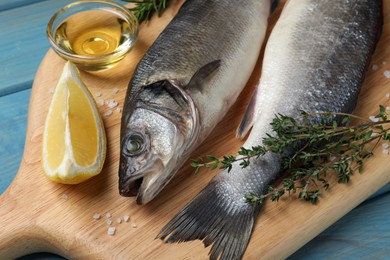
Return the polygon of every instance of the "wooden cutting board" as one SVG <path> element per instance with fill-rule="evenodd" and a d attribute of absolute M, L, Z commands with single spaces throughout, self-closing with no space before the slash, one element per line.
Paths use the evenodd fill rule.
<path fill-rule="evenodd" d="M 53 90 L 65 62 L 50 49 L 39 67 L 34 83 L 29 108 L 28 125 L 25 148 L 21 165 L 15 180 L 0 198 L 0 254 L 3 258 L 12 258 L 34 252 L 53 252 L 68 258 L 107 259 L 207 259 L 209 249 L 205 249 L 200 241 L 178 244 L 167 244 L 155 239 L 156 234 L 174 215 L 180 209 L 206 185 L 215 173 L 204 171 L 195 176 L 194 171 L 187 161 L 180 172 L 155 200 L 144 206 L 137 206 L 133 198 L 119 197 L 117 171 L 118 167 L 119 149 L 120 114 L 114 108 L 112 116 L 103 117 L 108 139 L 108 151 L 105 165 L 101 174 L 84 183 L 77 185 L 65 185 L 54 183 L 44 177 L 40 160 L 43 127 Z M 382 154 L 382 148 L 375 150 L 375 157 L 368 160 L 363 173 L 354 175 L 349 185 L 338 185 L 333 181 L 329 192 L 325 192 L 319 204 L 313 205 L 285 197 L 278 203 L 267 203 L 261 213 L 244 258 L 249 259 L 285 258 L 295 251 L 383 186 L 390 181 L 390 156 Z M 106 71 L 91 73 L 82 72 L 81 76 L 97 100 L 116 100 L 122 108 L 128 82 L 138 62 L 147 49 L 174 15 L 183 1 L 178 1 L 165 12 L 163 17 L 142 25 L 138 41 L 131 53 L 116 67 Z M 385 24 L 383 33 L 371 63 L 379 66 L 376 70 L 369 68 L 360 98 L 356 113 L 367 117 L 376 113 L 379 104 L 390 106 L 390 100 L 384 96 L 390 92 L 390 79 L 385 79 L 384 70 L 390 67 L 390 59 L 386 62 L 386 57 L 390 57 L 390 18 L 390 1 L 384 1 Z M 193 153 L 192 158 L 207 154 L 214 154 L 218 156 L 236 152 L 243 142 L 234 138 L 235 131 L 245 107 L 260 76 L 261 62 L 260 58 L 251 79 L 236 103 L 206 141 Z M 117 232 L 113 237 L 107 234 L 108 227 L 106 213 L 111 213 L 112 226 L 116 227 Z M 283 3 L 271 18 L 271 29 L 280 13 Z M 129 222 L 116 223 L 116 219 L 127 215 L 131 218 Z M 98 108 L 103 115 L 109 108 L 105 105 Z M 93 220 L 94 212 L 102 215 L 101 219 Z M 115 94 L 115 87 L 120 91 Z"/>

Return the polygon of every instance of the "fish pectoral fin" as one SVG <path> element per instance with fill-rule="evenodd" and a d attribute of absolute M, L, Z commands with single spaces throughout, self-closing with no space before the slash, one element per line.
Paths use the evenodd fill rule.
<path fill-rule="evenodd" d="M 215 60 L 207 64 L 202 67 L 194 74 L 189 82 L 185 88 L 188 89 L 197 89 L 201 92 L 204 85 L 205 85 L 205 81 L 207 81 L 217 70 L 220 66 L 221 64 L 221 60 Z"/>
<path fill-rule="evenodd" d="M 238 203 L 231 202 L 221 199 L 221 195 L 217 191 L 218 182 L 212 181 L 188 204 L 181 210 L 177 213 L 169 223 L 165 225 L 156 238 L 162 239 L 165 243 L 176 243 L 197 240 L 202 240 L 206 248 L 211 245 L 210 255 L 210 259 L 219 259 L 223 260 L 232 259 L 241 259 L 248 244 L 255 220 L 259 212 L 259 205 L 252 205 L 248 203 Z"/>
<path fill-rule="evenodd" d="M 258 84 L 248 104 L 240 123 L 236 131 L 236 137 L 240 138 L 244 138 L 254 124 L 254 118 L 256 109 L 257 97 L 257 93 L 259 88 Z"/>

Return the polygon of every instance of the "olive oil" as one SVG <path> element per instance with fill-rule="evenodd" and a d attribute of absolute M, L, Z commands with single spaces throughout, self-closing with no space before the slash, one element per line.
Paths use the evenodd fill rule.
<path fill-rule="evenodd" d="M 61 23 L 56 30 L 54 36 L 55 43 L 61 48 L 72 54 L 83 56 L 96 57 L 100 57 L 106 61 L 88 65 L 91 61 L 87 59 L 77 64 L 80 67 L 89 70 L 97 70 L 110 67 L 123 58 L 129 49 L 134 43 L 136 36 L 136 25 L 130 23 L 125 19 L 116 13 L 111 11 L 103 10 L 92 10 L 73 15 Z"/>

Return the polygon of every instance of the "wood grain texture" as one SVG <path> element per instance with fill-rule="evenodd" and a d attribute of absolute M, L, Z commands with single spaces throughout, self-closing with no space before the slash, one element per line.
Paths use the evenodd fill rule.
<path fill-rule="evenodd" d="M 390 255 L 390 219 L 388 211 L 390 207 L 390 194 L 386 194 L 375 198 L 371 201 L 367 201 L 345 216 L 319 235 L 306 246 L 291 256 L 289 260 L 316 259 L 388 259 Z M 344 236 L 348 233 L 348 237 Z"/>
<path fill-rule="evenodd" d="M 187 164 L 156 200 L 145 206 L 137 206 L 132 199 L 119 197 L 117 189 L 117 177 L 120 115 L 115 113 L 111 116 L 104 119 L 109 143 L 107 159 L 103 172 L 98 176 L 80 185 L 68 186 L 49 182 L 43 175 L 40 163 L 40 154 L 43 125 L 51 95 L 50 87 L 55 85 L 64 62 L 50 50 L 44 59 L 36 76 L 32 92 L 25 149 L 21 166 L 15 180 L 0 199 L 0 227 L 0 256 L 12 258 L 30 252 L 45 251 L 54 252 L 71 258 L 110 259 L 155 259 L 206 259 L 208 251 L 199 241 L 177 245 L 166 245 L 154 238 L 163 225 L 210 180 L 212 174 L 203 172 L 197 176 L 193 176 L 193 170 Z M 245 258 L 281 258 L 286 257 L 349 211 L 389 181 L 389 159 L 379 151 L 376 157 L 367 162 L 367 166 L 363 174 L 354 176 L 348 188 L 343 185 L 332 185 L 332 196 L 327 193 L 319 205 L 315 206 L 294 201 L 288 198 L 277 204 L 266 204 L 257 224 Z M 168 11 L 162 19 L 152 21 L 149 25 L 142 28 L 139 40 L 135 48 L 117 68 L 108 71 L 92 74 L 82 73 L 82 77 L 93 94 L 101 91 L 103 99 L 116 98 L 122 107 L 127 83 L 138 61 L 151 43 L 176 11 L 177 7 Z M 259 76 L 260 61 L 246 89 L 234 106 L 208 139 L 193 155 L 213 154 L 220 155 L 237 150 L 242 143 L 234 138 L 235 128 Z M 379 70 L 368 72 L 356 114 L 368 116 L 373 114 L 379 104 L 386 104 L 385 95 L 389 89 L 389 83 L 383 76 L 384 65 Z M 118 233 L 112 237 L 106 235 L 107 225 L 104 218 L 95 222 L 91 216 L 96 212 L 103 213 L 111 212 L 114 218 L 129 214 L 138 227 L 133 229 L 129 223 L 116 224 Z M 390 29 L 388 17 L 390 10 L 389 4 L 385 3 L 386 24 L 384 33 L 373 59 L 373 63 L 382 64 L 382 57 L 388 57 L 390 49 L 387 45 Z M 114 96 L 111 90 L 116 87 L 121 90 Z M 108 107 L 102 107 L 101 112 L 105 111 Z M 305 225 L 300 225 L 304 219 Z M 68 199 L 63 198 L 64 193 Z"/>
<path fill-rule="evenodd" d="M 26 127 L 28 106 L 28 102 L 30 95 L 31 89 L 26 90 L 1 97 L 0 108 L 0 153 L 1 157 L 0 164 L 1 165 L 0 172 L 0 193 L 10 184 L 18 169 L 21 161 L 24 145 L 24 138 L 26 134 Z"/>
<path fill-rule="evenodd" d="M 28 4 L 33 4 L 42 1 L 46 1 L 44 0 L 14 0 L 10 1 L 2 0 L 0 2 L 0 11 L 3 11 L 16 8 L 23 6 L 30 5 Z"/>
<path fill-rule="evenodd" d="M 43 1 L 33 4 L 0 12 L 0 66 L 1 64 L 0 77 L 1 81 L 0 88 L 0 97 L 14 92 L 31 88 L 33 79 L 40 62 L 50 46 L 46 34 L 46 27 L 49 20 L 52 15 L 63 6 L 72 2 L 71 0 L 57 0 L 55 1 Z"/>

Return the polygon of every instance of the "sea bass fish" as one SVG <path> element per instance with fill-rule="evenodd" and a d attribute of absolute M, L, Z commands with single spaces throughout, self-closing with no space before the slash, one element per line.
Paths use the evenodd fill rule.
<path fill-rule="evenodd" d="M 382 0 L 295 0 L 287 2 L 270 36 L 265 50 L 261 80 L 253 96 L 238 132 L 238 136 L 243 136 L 253 126 L 250 134 L 243 146 L 249 149 L 260 144 L 266 133 L 272 134 L 271 121 L 277 113 L 293 117 L 299 116 L 301 110 L 312 112 L 319 111 L 352 112 L 357 102 L 365 71 L 380 34 L 382 22 Z M 218 175 L 161 230 L 158 237 L 168 242 L 183 242 L 197 239 L 202 240 L 206 246 L 212 245 L 210 253 L 210 259 L 239 259 L 243 256 L 251 235 L 254 223 L 259 213 L 260 205 L 252 205 L 246 202 L 244 196 L 250 193 L 265 194 L 267 187 L 282 175 L 282 155 L 269 152 L 264 156 L 252 161 L 249 167 L 243 169 L 236 163 L 230 172 L 224 171 Z"/>
<path fill-rule="evenodd" d="M 119 191 L 122 196 L 137 196 L 136 200 L 138 204 L 146 204 L 156 196 L 172 178 L 196 147 L 206 138 L 232 105 L 247 82 L 257 61 L 266 30 L 271 7 L 271 0 L 247 0 L 243 5 L 230 0 L 187 0 L 174 18 L 155 41 L 138 65 L 129 85 L 125 101 L 121 123 L 119 181 Z"/>

